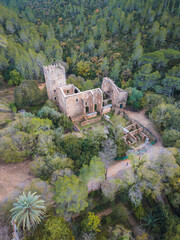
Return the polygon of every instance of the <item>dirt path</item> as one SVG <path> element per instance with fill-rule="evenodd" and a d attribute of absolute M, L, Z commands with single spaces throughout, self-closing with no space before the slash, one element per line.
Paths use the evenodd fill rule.
<path fill-rule="evenodd" d="M 29 162 L 25 162 L 17 164 L 0 164 L 0 202 L 3 201 L 4 198 L 8 196 L 14 191 L 16 187 L 24 186 L 28 183 L 33 179 L 33 177 L 30 173 L 29 168 Z"/>
<path fill-rule="evenodd" d="M 112 208 L 109 208 L 97 214 L 98 217 L 101 218 L 104 216 L 107 216 L 111 214 L 112 212 Z"/>
<path fill-rule="evenodd" d="M 108 168 L 106 177 L 108 178 L 106 179 L 111 179 L 113 177 L 117 175 L 118 177 L 118 175 L 121 171 L 126 170 L 130 168 L 131 168 L 130 160 L 126 159 L 128 160 L 123 160 L 123 161 L 121 160 Z"/>
<path fill-rule="evenodd" d="M 161 138 L 158 132 L 156 131 L 154 126 L 152 122 L 147 118 L 145 114 L 145 110 L 143 110 L 139 112 L 134 112 L 125 110 L 124 112 L 128 115 L 130 119 L 135 120 L 141 124 L 151 132 L 157 139 L 157 141 L 155 145 L 157 147 L 162 147 L 162 143 Z"/>
<path fill-rule="evenodd" d="M 135 219 L 133 216 L 131 211 L 125 207 L 127 209 L 128 217 L 128 221 L 132 228 L 132 230 L 136 236 L 141 236 L 145 231 L 139 224 Z M 97 215 L 99 218 L 103 218 L 102 217 L 110 215 L 112 212 L 112 208 L 107 208 L 109 209 L 103 210 L 103 211 L 98 213 Z"/>

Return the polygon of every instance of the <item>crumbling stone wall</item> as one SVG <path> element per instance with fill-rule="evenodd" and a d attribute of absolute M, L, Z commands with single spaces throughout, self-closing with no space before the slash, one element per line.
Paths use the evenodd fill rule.
<path fill-rule="evenodd" d="M 46 66 L 43 67 L 48 96 L 48 97 L 54 101 L 58 104 L 60 109 L 69 117 L 74 118 L 78 116 L 86 116 L 88 113 L 90 118 L 92 113 L 96 112 L 101 114 L 101 115 L 110 111 L 111 107 L 107 108 L 103 107 L 103 93 L 108 95 L 112 102 L 112 106 L 119 108 L 125 107 L 127 99 L 127 93 L 121 89 L 116 86 L 112 80 L 108 78 L 104 78 L 101 89 L 99 88 L 86 91 L 82 92 L 76 87 L 72 84 L 66 85 L 66 80 L 65 69 L 61 64 Z"/>
<path fill-rule="evenodd" d="M 128 93 L 123 90 L 117 87 L 112 80 L 106 77 L 102 79 L 103 80 L 101 88 L 104 93 L 109 96 L 109 100 L 110 98 L 112 102 L 112 105 L 117 107 L 118 108 L 124 108 L 126 105 Z"/>
<path fill-rule="evenodd" d="M 65 100 L 65 111 L 66 115 L 72 117 L 70 118 L 75 117 L 79 115 L 85 115 L 89 113 L 97 112 L 101 112 L 102 108 L 103 100 L 103 94 L 101 90 L 102 89 L 94 89 L 92 90 L 85 91 L 83 92 L 75 93 L 71 95 L 66 95 L 64 94 L 63 96 Z M 59 105 L 61 105 L 61 101 L 59 98 Z"/>

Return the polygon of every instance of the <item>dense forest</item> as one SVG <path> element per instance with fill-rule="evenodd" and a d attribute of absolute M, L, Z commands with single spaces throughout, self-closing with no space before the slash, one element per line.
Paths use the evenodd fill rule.
<path fill-rule="evenodd" d="M 64 240 L 149 240 L 178 240 L 180 223 L 179 216 L 180 194 L 179 189 L 180 139 L 180 4 L 178 0 L 46 0 L 0 0 L 0 88 L 16 87 L 14 91 L 14 101 L 9 104 L 14 114 L 14 119 L 0 131 L 0 163 L 7 164 L 11 163 L 16 164 L 25 161 L 30 161 L 30 170 L 34 177 L 33 181 L 22 190 L 18 190 L 13 198 L 7 198 L 0 206 L 0 224 L 10 226 L 10 216 L 16 220 L 18 229 L 23 240 L 57 239 Z M 76 85 L 81 91 L 100 87 L 103 77 L 111 77 L 117 85 L 128 92 L 127 109 L 136 112 L 144 109 L 147 117 L 151 120 L 162 140 L 163 147 L 157 148 L 145 155 L 137 156 L 131 153 L 128 157 L 132 167 L 124 172 L 122 177 L 107 180 L 107 168 L 113 164 L 119 159 L 126 157 L 129 147 L 122 138 L 122 133 L 119 129 L 119 123 L 124 127 L 127 121 L 122 117 L 109 114 L 113 126 L 102 121 L 104 125 L 98 124 L 93 127 L 81 129 L 83 133 L 81 137 L 75 134 L 72 122 L 58 108 L 51 100 L 47 100 L 46 89 L 40 90 L 37 84 L 44 82 L 43 66 L 59 62 L 66 68 L 67 82 Z M 101 183 L 97 191 L 88 190 L 91 182 Z M 130 214 L 137 226 L 131 225 Z M 98 214 L 110 211 L 107 215 Z M 21 113 L 16 112 L 22 109 L 26 109 Z M 28 209 L 28 213 L 22 209 Z"/>

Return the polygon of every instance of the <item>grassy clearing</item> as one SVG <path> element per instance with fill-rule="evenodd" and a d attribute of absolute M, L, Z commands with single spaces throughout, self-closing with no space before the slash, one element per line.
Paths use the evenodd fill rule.
<path fill-rule="evenodd" d="M 126 127 L 126 123 L 128 122 L 125 118 L 119 115 L 110 115 L 110 119 L 112 123 L 116 126 L 121 125 L 124 127 Z"/>

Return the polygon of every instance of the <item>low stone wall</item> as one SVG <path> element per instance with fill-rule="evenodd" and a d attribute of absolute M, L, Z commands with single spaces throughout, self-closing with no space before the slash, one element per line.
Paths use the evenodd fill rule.
<path fill-rule="evenodd" d="M 74 117 L 72 118 L 72 122 L 77 122 L 78 123 L 84 120 L 84 116 L 80 115 L 81 116 Z"/>
<path fill-rule="evenodd" d="M 88 114 L 84 117 L 87 119 L 90 119 L 96 117 L 97 116 L 97 112 L 93 112 L 95 113 Z"/>
<path fill-rule="evenodd" d="M 102 113 L 103 114 L 105 114 L 111 111 L 111 106 L 107 107 L 104 108 L 103 106 Z"/>
<path fill-rule="evenodd" d="M 101 117 L 97 117 L 99 118 L 96 118 L 84 121 L 85 122 L 81 122 L 81 126 L 85 126 L 89 124 L 95 123 L 101 120 Z"/>

